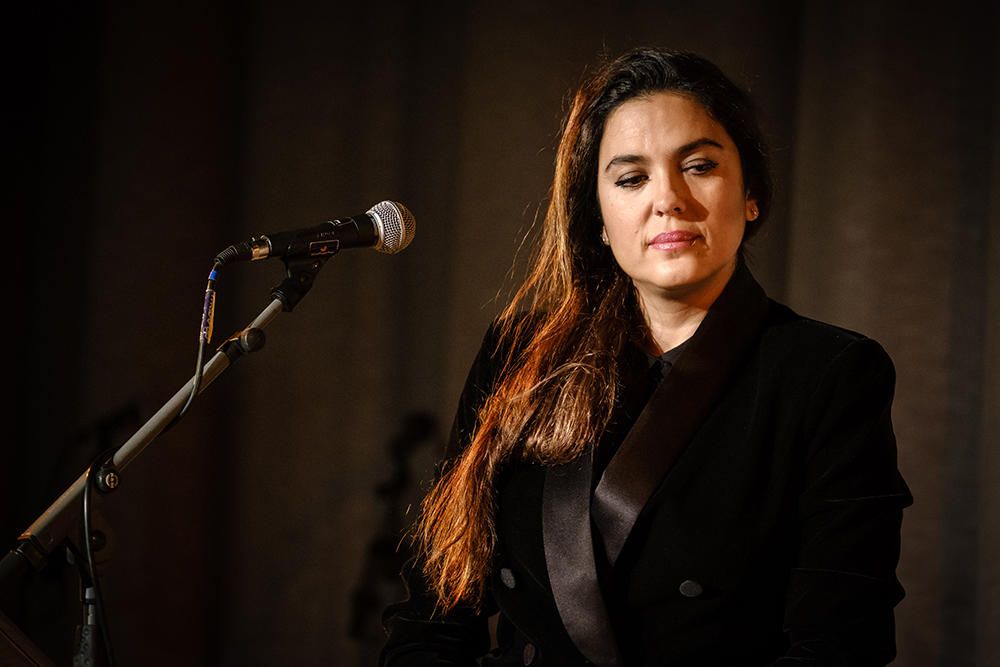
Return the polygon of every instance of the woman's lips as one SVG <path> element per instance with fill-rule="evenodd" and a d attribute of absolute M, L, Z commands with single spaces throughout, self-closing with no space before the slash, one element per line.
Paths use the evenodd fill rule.
<path fill-rule="evenodd" d="M 660 250 L 678 250 L 692 246 L 697 239 L 701 238 L 699 234 L 679 230 L 677 231 L 664 232 L 655 236 L 649 243 L 650 247 Z"/>

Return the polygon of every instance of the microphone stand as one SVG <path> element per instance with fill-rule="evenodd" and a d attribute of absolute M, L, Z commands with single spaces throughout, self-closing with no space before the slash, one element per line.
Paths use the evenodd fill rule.
<path fill-rule="evenodd" d="M 282 258 L 286 268 L 286 278 L 271 291 L 271 301 L 249 325 L 224 342 L 213 357 L 204 365 L 199 394 L 239 359 L 262 348 L 265 342 L 263 329 L 282 311 L 291 312 L 311 288 L 319 270 L 335 252 L 328 255 L 312 257 L 287 256 Z M 17 543 L 0 562 L 0 585 L 18 578 L 30 569 L 40 570 L 56 548 L 68 540 L 79 517 L 82 496 L 87 482 L 87 473 L 83 472 L 19 537 Z M 120 471 L 129 465 L 171 422 L 187 401 L 194 377 L 180 389 L 130 438 L 116 450 L 104 466 L 96 467 L 95 484 L 100 492 L 109 493 L 120 485 Z M 85 611 L 89 611 L 88 600 L 84 594 Z"/>

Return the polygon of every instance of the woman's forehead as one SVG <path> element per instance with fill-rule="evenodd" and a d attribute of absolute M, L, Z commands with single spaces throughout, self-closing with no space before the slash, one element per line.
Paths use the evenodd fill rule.
<path fill-rule="evenodd" d="M 627 100 L 610 113 L 606 121 L 601 141 L 601 154 L 608 150 L 616 150 L 624 145 L 638 149 L 647 145 L 664 148 L 663 144 L 674 144 L 677 148 L 702 137 L 715 140 L 719 144 L 731 144 L 725 130 L 707 111 L 701 103 L 687 95 L 671 92 L 658 92 Z"/>

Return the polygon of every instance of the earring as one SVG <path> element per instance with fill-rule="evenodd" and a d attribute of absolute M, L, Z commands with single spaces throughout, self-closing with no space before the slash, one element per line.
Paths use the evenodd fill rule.
<path fill-rule="evenodd" d="M 750 216 L 749 221 L 753 221 L 757 219 L 759 215 L 759 211 L 756 205 L 751 205 L 750 212 Z"/>
<path fill-rule="evenodd" d="M 601 241 L 605 246 L 609 246 L 609 241 L 607 236 L 606 229 L 602 226 L 600 237 Z"/>

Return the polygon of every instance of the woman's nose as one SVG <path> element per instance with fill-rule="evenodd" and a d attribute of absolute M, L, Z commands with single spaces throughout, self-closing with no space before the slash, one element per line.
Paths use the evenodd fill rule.
<path fill-rule="evenodd" d="M 687 209 L 688 189 L 682 175 L 666 172 L 658 180 L 658 186 L 655 190 L 654 213 L 658 216 L 676 216 L 681 214 Z"/>

